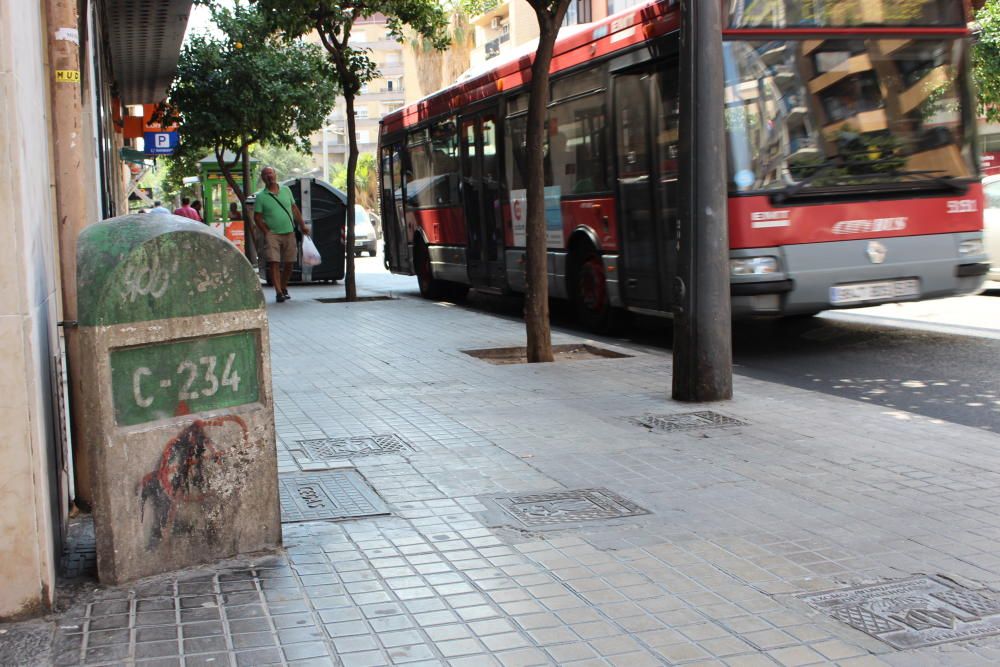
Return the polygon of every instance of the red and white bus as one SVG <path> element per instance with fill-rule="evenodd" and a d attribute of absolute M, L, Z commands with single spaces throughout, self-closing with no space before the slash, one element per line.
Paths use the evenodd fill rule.
<path fill-rule="evenodd" d="M 982 193 L 975 150 L 975 119 L 968 64 L 967 7 L 954 0 L 724 0 L 723 22 L 732 301 L 734 316 L 809 314 L 826 309 L 951 296 L 978 290 L 988 267 L 982 241 Z M 597 22 L 562 29 L 553 60 L 545 162 L 550 294 L 572 300 L 585 323 L 600 328 L 615 308 L 669 314 L 676 255 L 679 108 L 687 102 L 678 89 L 679 3 L 663 0 L 629 9 Z M 532 53 L 525 51 L 383 118 L 380 131 L 381 202 L 388 268 L 395 273 L 416 274 L 425 297 L 469 289 L 522 292 L 525 284 L 525 120 Z"/>

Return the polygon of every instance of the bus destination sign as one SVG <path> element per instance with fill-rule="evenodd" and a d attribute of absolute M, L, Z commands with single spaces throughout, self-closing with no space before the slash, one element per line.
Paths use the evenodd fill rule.
<path fill-rule="evenodd" d="M 119 426 L 129 426 L 167 418 L 257 402 L 260 398 L 258 368 L 258 339 L 255 332 L 246 332 L 111 350 L 112 389 L 116 420 Z"/>

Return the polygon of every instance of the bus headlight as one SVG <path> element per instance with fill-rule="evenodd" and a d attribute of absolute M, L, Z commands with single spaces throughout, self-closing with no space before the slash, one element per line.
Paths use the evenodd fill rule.
<path fill-rule="evenodd" d="M 778 262 L 776 257 L 770 256 L 761 256 L 759 257 L 735 258 L 730 260 L 731 272 L 732 276 L 763 275 L 778 273 Z"/>
<path fill-rule="evenodd" d="M 978 255 L 984 253 L 984 246 L 982 240 L 978 239 L 971 239 L 960 242 L 958 250 L 960 255 L 964 256 L 967 255 Z"/>

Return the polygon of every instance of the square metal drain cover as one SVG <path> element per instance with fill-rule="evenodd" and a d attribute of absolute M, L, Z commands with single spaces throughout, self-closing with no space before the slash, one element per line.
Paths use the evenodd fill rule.
<path fill-rule="evenodd" d="M 618 495 L 605 489 L 582 489 L 538 494 L 498 497 L 492 498 L 501 509 L 527 527 L 535 527 L 577 522 L 613 519 L 648 514 L 648 511 Z"/>
<path fill-rule="evenodd" d="M 333 520 L 385 515 L 390 513 L 388 506 L 356 470 L 340 470 L 320 473 L 293 473 L 279 476 L 279 490 L 283 523 L 288 523 L 319 520 Z"/>
<path fill-rule="evenodd" d="M 698 411 L 694 412 L 665 415 L 647 415 L 625 418 L 628 422 L 656 431 L 669 432 L 731 426 L 746 426 L 746 422 L 712 411 Z"/>
<path fill-rule="evenodd" d="M 412 451 L 412 447 L 398 435 L 392 434 L 383 435 L 314 439 L 297 441 L 290 450 L 297 462 L 301 464 L 320 461 L 343 460 L 360 457 L 390 454 Z"/>
<path fill-rule="evenodd" d="M 1000 600 L 990 595 L 966 589 L 935 577 L 923 576 L 909 579 L 843 590 L 830 591 L 798 596 L 813 607 L 837 619 L 898 649 L 911 649 L 1000 634 Z"/>

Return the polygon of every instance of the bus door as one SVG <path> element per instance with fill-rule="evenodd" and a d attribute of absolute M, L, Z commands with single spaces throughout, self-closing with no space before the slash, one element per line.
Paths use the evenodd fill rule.
<path fill-rule="evenodd" d="M 504 258 L 503 247 L 504 240 L 501 212 L 501 172 L 497 115 L 495 109 L 474 115 L 462 117 L 460 125 L 460 145 L 461 193 L 468 238 L 467 258 L 469 279 L 474 286 L 501 287 L 505 284 Z"/>
<path fill-rule="evenodd" d="M 663 67 L 663 73 L 648 69 L 617 75 L 614 79 L 613 96 L 616 116 L 617 170 L 618 197 L 623 257 L 624 291 L 627 305 L 668 311 L 672 302 L 671 283 L 676 272 L 677 172 L 678 115 L 675 64 Z"/>
<path fill-rule="evenodd" d="M 407 273 L 413 270 L 409 247 L 403 206 L 404 196 L 404 186 L 402 182 L 401 143 L 383 147 L 381 156 L 382 162 L 382 184 L 381 197 L 382 231 L 385 248 L 385 262 L 390 271 Z"/>

